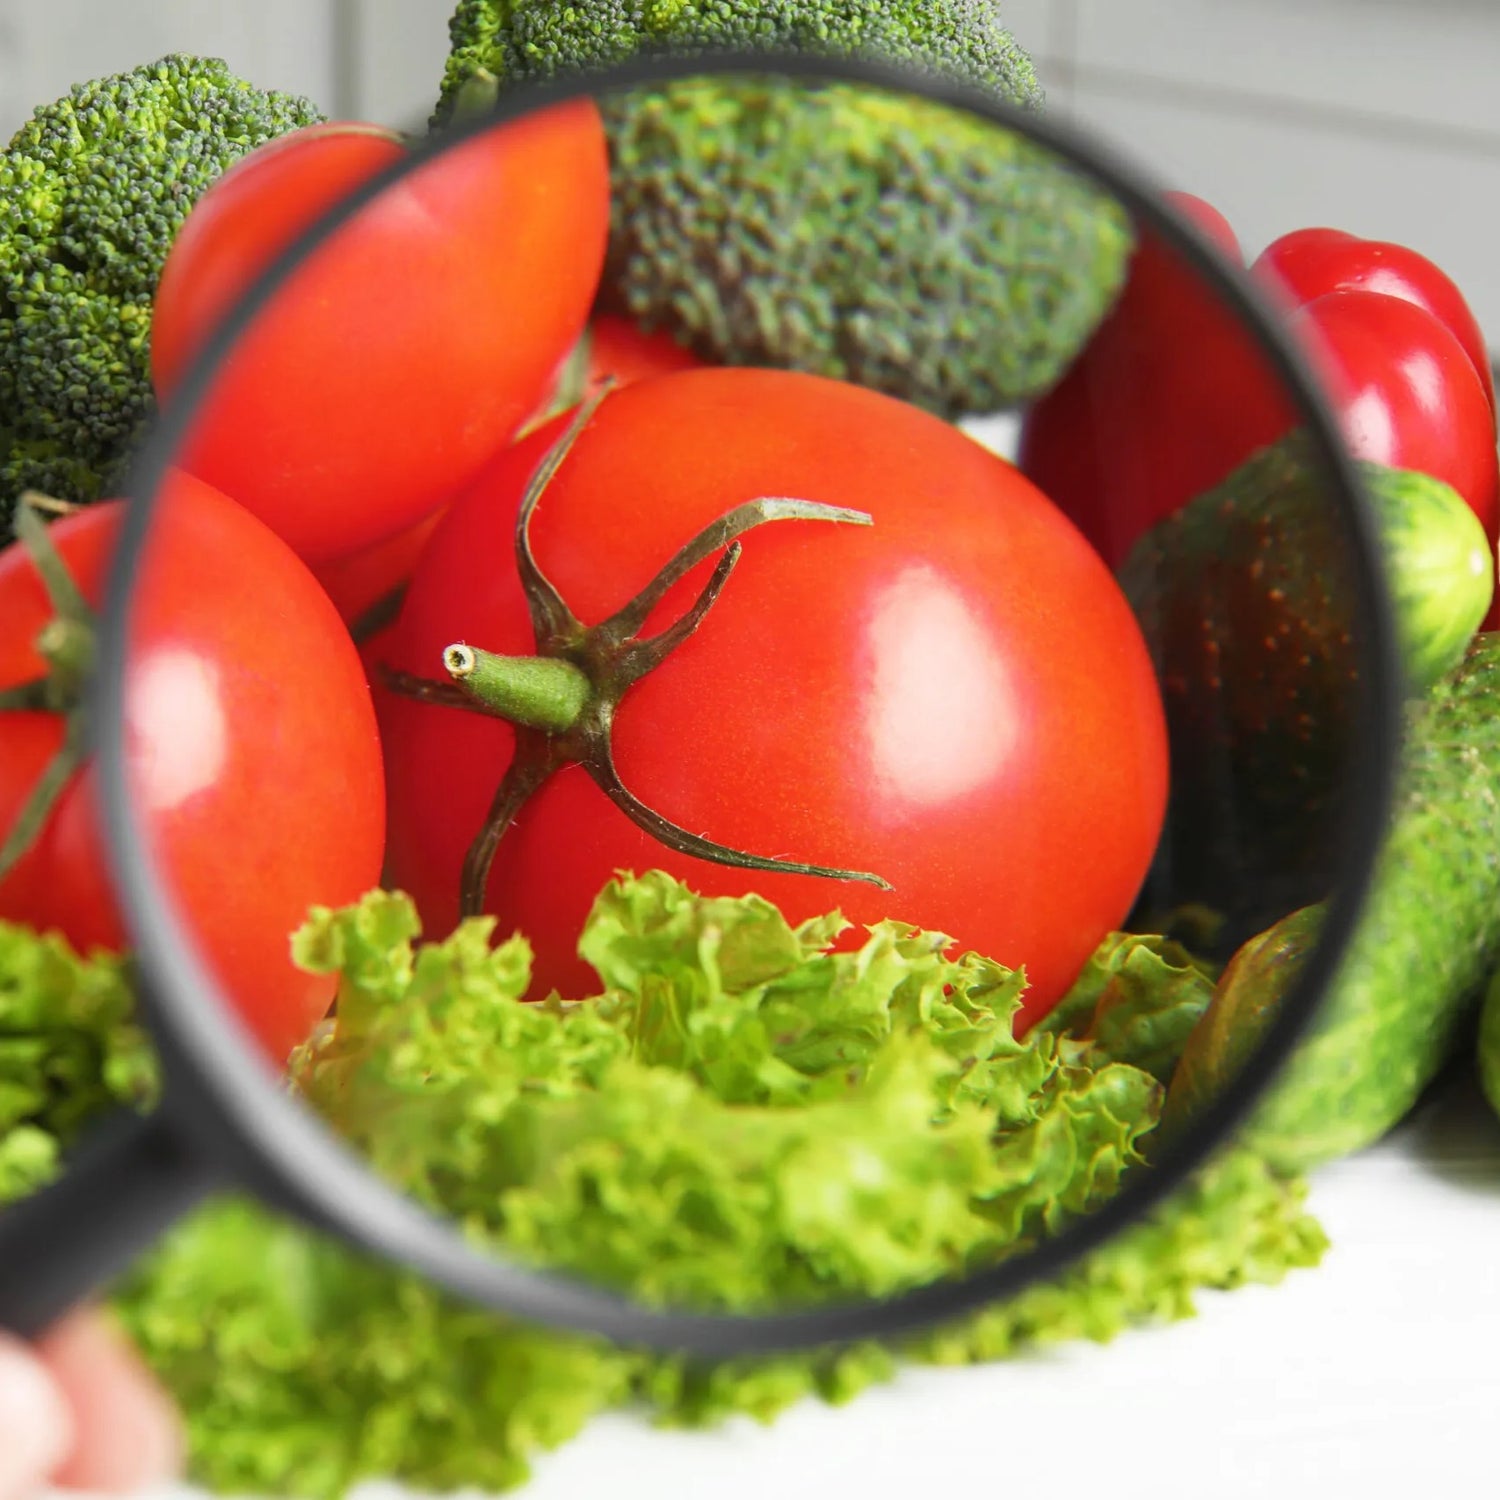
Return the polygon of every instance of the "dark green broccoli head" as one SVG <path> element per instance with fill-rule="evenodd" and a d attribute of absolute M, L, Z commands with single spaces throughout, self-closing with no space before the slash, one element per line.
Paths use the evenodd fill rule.
<path fill-rule="evenodd" d="M 1030 59 L 1003 27 L 995 0 L 665 0 L 460 0 L 449 24 L 451 47 L 437 119 L 446 120 L 462 87 L 483 71 L 502 81 L 598 68 L 654 52 L 689 53 L 714 49 L 775 50 L 869 56 L 933 68 L 1027 106 L 1040 105 L 1042 94 Z"/>
<path fill-rule="evenodd" d="M 1121 284 L 1131 246 L 1128 222 L 1094 188 L 1018 135 L 926 101 L 840 85 L 809 87 L 784 80 L 740 81 L 730 90 L 711 80 L 692 80 L 605 104 L 613 144 L 615 186 L 605 300 L 649 328 L 663 324 L 707 360 L 810 370 L 903 397 L 950 417 L 996 411 L 1052 385 L 1086 342 Z M 804 164 L 793 172 L 773 169 L 783 161 Z"/>
<path fill-rule="evenodd" d="M 708 361 L 798 369 L 859 382 L 951 417 L 994 411 L 1039 395 L 1056 382 L 1112 304 L 1124 277 L 1133 241 L 1125 214 L 1087 182 L 1008 130 L 905 96 L 868 88 L 740 77 L 689 81 L 613 94 L 602 102 L 612 151 L 612 238 L 600 300 L 650 329 L 665 329 Z M 1042 103 L 1031 62 L 1001 25 L 993 0 L 744 0 L 646 5 L 625 0 L 461 0 L 450 26 L 453 48 L 435 121 L 515 79 L 594 69 L 637 54 L 734 46 L 869 56 L 917 66 L 1031 109 Z"/>
<path fill-rule="evenodd" d="M 324 118 L 308 100 L 256 88 L 236 77 L 221 60 L 173 56 L 126 73 L 78 85 L 65 98 L 39 108 L 0 155 L 0 533 L 7 533 L 14 499 L 27 486 L 82 503 L 98 498 L 118 482 L 133 444 L 152 408 L 148 357 L 152 299 L 166 253 L 187 212 L 211 183 L 240 156 L 278 135 Z"/>

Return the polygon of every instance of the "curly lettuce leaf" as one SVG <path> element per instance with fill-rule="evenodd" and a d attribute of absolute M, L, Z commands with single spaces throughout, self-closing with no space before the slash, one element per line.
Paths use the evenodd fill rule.
<path fill-rule="evenodd" d="M 1151 1219 L 1080 1262 L 1069 1274 L 963 1320 L 896 1345 L 872 1343 L 789 1356 L 710 1363 L 627 1351 L 581 1336 L 549 1333 L 465 1306 L 409 1274 L 373 1262 L 242 1202 L 221 1202 L 178 1230 L 126 1288 L 119 1304 L 128 1329 L 188 1413 L 191 1476 L 212 1491 L 338 1500 L 361 1481 L 390 1478 L 429 1492 L 466 1487 L 498 1492 L 524 1484 L 536 1455 L 569 1439 L 597 1412 L 629 1405 L 663 1426 L 709 1426 L 736 1414 L 766 1421 L 803 1398 L 842 1404 L 895 1374 L 903 1360 L 949 1365 L 991 1362 L 1064 1339 L 1111 1340 L 1129 1327 L 1191 1318 L 1198 1291 L 1280 1281 L 1291 1269 L 1317 1265 L 1327 1241 L 1303 1206 L 1305 1186 L 1280 1180 L 1257 1158 L 1240 1150 L 1221 1157 Z"/>
<path fill-rule="evenodd" d="M 831 946 L 846 926 L 836 914 L 794 927 L 761 898 L 702 898 L 660 871 L 614 880 L 596 902 L 579 944 L 606 987 L 588 1002 L 524 1004 L 531 952 L 518 936 L 492 948 L 493 920 L 468 921 L 446 940 L 416 948 L 416 918 L 405 898 L 381 892 L 344 911 L 319 911 L 296 941 L 299 962 L 341 975 L 336 1018 L 293 1058 L 292 1079 L 310 1101 L 403 1190 L 534 1261 L 596 1278 L 645 1300 L 749 1310 L 858 1294 L 887 1295 L 1011 1253 L 1112 1193 L 1159 1115 L 1160 1087 L 1130 1065 L 1087 1066 L 1078 1047 L 1042 1033 L 1018 1042 L 1012 1031 L 1024 977 L 972 953 L 949 957 L 950 939 L 886 921 L 869 928 L 858 949 Z"/>
<path fill-rule="evenodd" d="M 629 1400 L 635 1359 L 599 1341 L 555 1334 L 464 1306 L 415 1276 L 363 1256 L 237 1198 L 213 1203 L 171 1234 L 117 1295 L 116 1310 L 130 1335 L 179 1403 L 187 1424 L 190 1478 L 213 1492 L 336 1500 L 362 1480 L 397 1479 L 433 1492 L 467 1488 L 499 1493 L 525 1481 L 532 1455 L 574 1437 L 592 1416 Z"/>
<path fill-rule="evenodd" d="M 90 1120 L 116 1104 L 145 1109 L 154 1101 L 158 1086 L 157 1070 L 148 1039 L 134 1019 L 134 1000 L 125 961 L 106 953 L 80 957 L 59 934 L 40 934 L 18 924 L 0 922 L 0 1204 L 37 1190 L 58 1173 L 63 1154 Z"/>
<path fill-rule="evenodd" d="M 431 1202 L 643 1295 L 738 1302 L 901 1284 L 965 1257 L 1007 1253 L 1111 1194 L 1156 1116 L 1161 1087 L 1133 1053 L 1112 1058 L 1087 1026 L 1011 1034 L 1022 977 L 893 922 L 869 931 L 856 949 L 829 948 L 848 929 L 834 916 L 793 929 L 761 902 L 709 902 L 655 876 L 616 882 L 600 898 L 587 937 L 605 992 L 583 1003 L 522 1004 L 530 950 L 477 921 L 438 944 L 422 945 L 410 902 L 378 893 L 339 913 L 318 913 L 297 939 L 302 962 L 342 976 L 338 1015 L 298 1057 L 300 1086 L 389 1173 Z M 1061 1338 L 1109 1339 L 1134 1322 L 1189 1316 L 1196 1289 L 1271 1280 L 1318 1259 L 1324 1239 L 1302 1208 L 1302 1191 L 1244 1152 L 1222 1158 L 1160 1213 L 1048 1285 L 908 1342 L 712 1364 L 644 1354 L 499 1318 L 241 1200 L 218 1201 L 173 1232 L 118 1291 L 124 1322 L 187 1413 L 193 1478 L 213 1491 L 336 1499 L 364 1480 L 395 1479 L 422 1490 L 507 1490 L 524 1482 L 533 1456 L 570 1438 L 598 1411 L 630 1405 L 667 1424 L 705 1424 L 737 1412 L 767 1420 L 799 1398 L 845 1402 L 907 1361 L 979 1362 Z M 156 1083 L 148 1046 L 133 1021 L 128 969 L 113 959 L 80 960 L 53 940 L 0 930 L 0 1038 L 25 1043 L 1 1069 L 0 1176 L 14 1194 L 49 1177 L 84 1119 L 114 1102 L 149 1103 Z M 1090 1021 L 1113 980 L 1095 978 Z"/>
<path fill-rule="evenodd" d="M 1039 1028 L 1085 1043 L 1088 1057 L 1126 1064 L 1150 1074 L 1164 1087 L 1169 1083 L 1188 1036 L 1212 999 L 1216 970 L 1178 943 L 1164 937 L 1116 932 L 1105 937 L 1059 1005 L 1038 1023 Z"/>

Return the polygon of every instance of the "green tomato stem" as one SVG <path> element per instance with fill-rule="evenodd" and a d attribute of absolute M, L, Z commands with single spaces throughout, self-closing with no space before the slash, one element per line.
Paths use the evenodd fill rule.
<path fill-rule="evenodd" d="M 514 561 L 533 629 L 536 654 L 524 657 L 502 656 L 457 642 L 442 653 L 449 681 L 438 681 L 384 668 L 381 675 L 389 689 L 434 706 L 457 707 L 506 719 L 517 727 L 511 762 L 499 780 L 488 815 L 469 846 L 460 881 L 460 915 L 473 917 L 484 909 L 489 873 L 499 844 L 527 799 L 556 771 L 567 765 L 579 765 L 618 809 L 666 848 L 699 859 L 749 870 L 798 874 L 892 887 L 877 873 L 812 864 L 728 847 L 677 825 L 634 796 L 622 782 L 613 760 L 611 734 L 615 710 L 624 694 L 698 630 L 730 578 L 742 553 L 741 536 L 771 522 L 810 521 L 869 526 L 873 518 L 866 512 L 793 497 L 761 495 L 732 508 L 691 537 L 632 599 L 605 621 L 585 627 L 542 570 L 530 546 L 529 520 L 546 490 L 613 386 L 609 381 L 583 399 L 567 427 L 538 463 L 523 493 L 514 528 Z M 639 634 L 649 616 L 679 582 L 717 552 L 722 554 L 696 600 L 673 624 L 646 638 Z"/>
<path fill-rule="evenodd" d="M 12 826 L 0 844 L 0 879 L 4 879 L 35 844 L 70 781 L 82 765 L 84 758 L 83 733 L 80 719 L 70 721 L 63 743 L 46 766 Z"/>
<path fill-rule="evenodd" d="M 30 492 L 22 495 L 13 520 L 17 539 L 35 567 L 54 613 L 37 634 L 33 645 L 47 668 L 43 676 L 0 692 L 0 712 L 39 711 L 54 713 L 66 720 L 63 742 L 38 779 L 8 830 L 0 826 L 0 879 L 4 879 L 35 844 L 70 780 L 84 763 L 86 735 L 84 704 L 86 687 L 94 665 L 96 619 L 49 534 L 41 512 L 59 509 L 57 502 Z"/>
<path fill-rule="evenodd" d="M 57 618 L 93 626 L 94 615 L 53 543 L 40 513 L 50 505 L 48 498 L 27 491 L 21 497 L 14 516 L 14 528 L 17 539 L 25 549 L 42 582 Z"/>
<path fill-rule="evenodd" d="M 500 655 L 459 643 L 445 648 L 442 663 L 452 679 L 482 710 L 516 724 L 554 734 L 565 734 L 579 722 L 595 691 L 587 674 L 575 664 L 563 658 L 532 656 L 521 657 Z"/>

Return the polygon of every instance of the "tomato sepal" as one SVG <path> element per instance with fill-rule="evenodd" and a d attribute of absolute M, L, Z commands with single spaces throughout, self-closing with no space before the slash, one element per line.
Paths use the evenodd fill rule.
<path fill-rule="evenodd" d="M 585 627 L 538 565 L 531 546 L 530 520 L 544 493 L 612 385 L 607 384 L 581 404 L 566 430 L 543 456 L 526 487 L 515 525 L 515 559 L 534 633 L 537 654 L 530 657 L 503 656 L 456 642 L 442 652 L 448 682 L 383 667 L 381 677 L 388 689 L 429 704 L 456 707 L 505 719 L 517 727 L 515 750 L 484 823 L 466 853 L 460 883 L 460 917 L 483 913 L 490 870 L 501 840 L 526 801 L 562 766 L 579 765 L 618 809 L 655 840 L 675 852 L 734 867 L 855 881 L 892 889 L 878 874 L 768 857 L 720 844 L 671 822 L 627 790 L 616 767 L 610 738 L 614 714 L 622 695 L 696 632 L 722 591 L 742 554 L 741 534 L 777 520 L 812 520 L 869 526 L 874 520 L 866 511 L 780 496 L 757 497 L 725 512 L 683 545 L 633 599 L 600 624 Z M 670 626 L 647 638 L 638 634 L 652 612 L 677 582 L 723 547 L 723 554 L 694 604 Z"/>

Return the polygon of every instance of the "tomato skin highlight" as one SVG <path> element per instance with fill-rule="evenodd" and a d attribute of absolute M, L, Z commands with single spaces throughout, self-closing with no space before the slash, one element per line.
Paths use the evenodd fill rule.
<path fill-rule="evenodd" d="M 595 623 L 627 601 L 699 527 L 755 496 L 782 495 L 870 511 L 872 528 L 785 521 L 747 533 L 739 566 L 696 634 L 624 696 L 614 722 L 614 756 L 625 785 L 664 817 L 736 849 L 881 874 L 894 891 L 819 877 L 739 870 L 670 852 L 631 823 L 577 766 L 559 771 L 527 805 L 501 844 L 487 891 L 504 930 L 524 930 L 538 952 L 533 993 L 591 994 L 598 981 L 573 948 L 592 899 L 617 869 L 662 868 L 705 893 L 761 892 L 796 921 L 837 907 L 856 924 L 895 915 L 1029 972 L 1023 1026 L 1057 1001 L 1102 935 L 1126 916 L 1154 852 L 1166 801 L 1166 733 L 1152 665 L 1123 594 L 1082 537 L 1018 471 L 945 423 L 885 396 L 808 375 L 708 368 L 650 379 L 608 395 L 543 497 L 531 527 L 537 560 L 582 622 Z M 388 695 L 384 699 L 390 815 L 388 877 L 415 897 L 430 933 L 446 932 L 456 918 L 460 867 L 511 753 L 515 731 L 501 720 Z M 420 561 L 389 651 L 397 669 L 439 677 L 442 647 L 459 639 L 495 652 L 529 653 L 534 641 L 511 550 L 515 515 L 528 476 L 565 423 L 554 421 L 499 458 L 450 509 Z M 713 559 L 678 583 L 641 630 L 648 636 L 680 616 L 704 584 Z"/>
<path fill-rule="evenodd" d="M 306 975 L 291 963 L 289 939 L 313 905 L 350 902 L 379 881 L 385 825 L 382 761 L 373 708 L 356 650 L 326 596 L 301 561 L 249 513 L 188 474 L 174 473 L 163 491 L 138 586 L 127 694 L 128 754 L 166 886 L 183 910 L 207 960 L 269 1056 L 278 1062 L 326 1011 L 334 992 L 327 977 Z M 72 778 L 37 841 L 0 884 L 0 918 L 61 932 L 79 949 L 127 947 L 128 934 L 108 881 L 95 769 L 91 760 Z M 17 544 L 0 553 L 0 608 L 9 623 L 0 647 L 0 688 L 33 680 L 45 667 L 30 644 L 53 612 L 30 559 Z M 0 713 L 0 827 L 9 828 L 64 734 L 61 716 L 42 712 Z M 89 507 L 50 526 L 49 534 L 90 605 L 102 603 L 124 501 Z"/>
<path fill-rule="evenodd" d="M 602 266 L 608 225 L 608 160 L 599 110 L 584 99 L 489 130 L 429 160 L 359 210 L 295 270 L 248 329 L 199 409 L 178 462 L 252 510 L 309 562 L 323 564 L 392 538 L 447 501 L 522 426 L 586 322 Z M 161 371 L 167 397 L 186 351 L 200 342 L 229 299 L 301 231 L 392 157 L 388 137 L 343 129 L 300 132 L 246 158 L 199 200 L 168 260 L 155 315 L 165 332 Z"/>
<path fill-rule="evenodd" d="M 1269 284 L 1278 285 L 1296 304 L 1307 304 L 1333 291 L 1358 290 L 1394 297 L 1415 304 L 1441 321 L 1461 344 L 1476 371 L 1493 414 L 1495 395 L 1487 344 L 1479 324 L 1460 289 L 1440 267 L 1413 249 L 1390 242 L 1364 239 L 1340 230 L 1312 226 L 1287 233 L 1268 246 L 1252 264 L 1252 274 Z"/>

